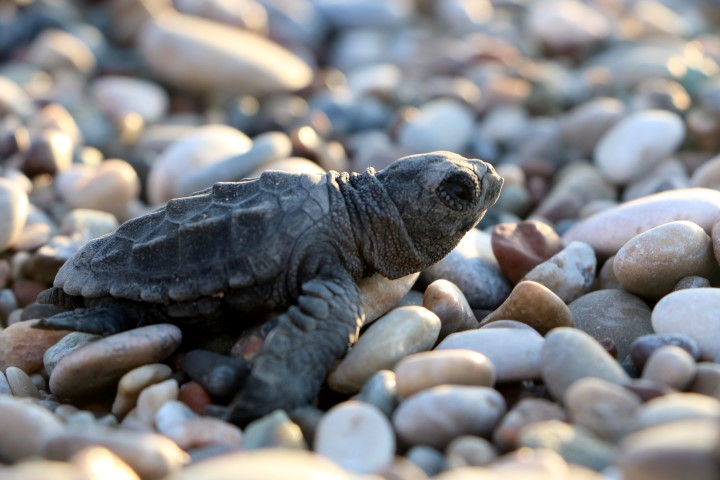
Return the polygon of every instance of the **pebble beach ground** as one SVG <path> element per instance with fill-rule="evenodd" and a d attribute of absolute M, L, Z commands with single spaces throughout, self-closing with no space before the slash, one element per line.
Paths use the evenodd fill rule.
<path fill-rule="evenodd" d="M 23 0 L 0 1 L 0 479 L 292 479 L 581 480 L 720 479 L 720 154 L 720 5 L 715 0 L 232 0 Z M 306 172 L 379 170 L 401 156 L 444 149 L 492 162 L 506 183 L 499 201 L 451 254 L 422 273 L 394 281 L 373 277 L 362 282 L 368 325 L 348 355 L 333 368 L 315 404 L 290 412 L 277 411 L 241 428 L 205 414 L 210 404 L 226 402 L 233 359 L 211 352 L 242 350 L 231 338 L 209 337 L 190 363 L 181 348 L 182 330 L 170 324 L 153 325 L 106 337 L 32 329 L 30 321 L 54 313 L 53 307 L 33 303 L 61 266 L 80 246 L 172 198 L 271 169 Z"/>

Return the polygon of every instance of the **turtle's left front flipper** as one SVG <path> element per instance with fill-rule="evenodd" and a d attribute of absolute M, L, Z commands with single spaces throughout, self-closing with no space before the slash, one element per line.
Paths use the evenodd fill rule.
<path fill-rule="evenodd" d="M 345 270 L 338 270 L 331 275 L 321 275 L 303 284 L 302 291 L 297 304 L 275 319 L 277 325 L 268 335 L 246 382 L 227 409 L 226 418 L 236 424 L 242 425 L 276 409 L 290 410 L 311 403 L 317 394 L 329 370 L 336 360 L 345 354 L 349 345 L 354 341 L 364 320 L 361 297 L 357 285 Z"/>
<path fill-rule="evenodd" d="M 110 303 L 100 306 L 94 306 L 66 311 L 35 322 L 32 326 L 36 328 L 58 330 L 70 330 L 107 336 L 124 331 L 156 323 L 162 323 L 161 319 L 155 317 L 150 310 L 128 303 Z"/>

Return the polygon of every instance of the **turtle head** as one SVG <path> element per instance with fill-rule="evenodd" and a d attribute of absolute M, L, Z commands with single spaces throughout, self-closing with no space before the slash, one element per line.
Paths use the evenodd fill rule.
<path fill-rule="evenodd" d="M 457 245 L 464 235 L 480 221 L 487 209 L 495 203 L 499 196 L 504 181 L 488 163 L 475 159 L 468 159 L 453 153 L 440 151 L 401 158 L 376 175 L 399 213 L 406 233 L 415 250 L 416 264 L 409 272 L 393 272 L 392 260 L 385 258 L 386 268 L 378 270 L 387 276 L 395 276 L 399 273 L 405 274 L 421 270 L 443 258 Z"/>

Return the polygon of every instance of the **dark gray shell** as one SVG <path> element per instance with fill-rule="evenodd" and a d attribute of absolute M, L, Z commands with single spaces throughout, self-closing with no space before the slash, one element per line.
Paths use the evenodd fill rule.
<path fill-rule="evenodd" d="M 311 229 L 321 228 L 329 209 L 328 190 L 329 175 L 295 175 L 273 171 L 263 173 L 260 178 L 231 183 L 220 183 L 195 195 L 169 201 L 164 208 L 125 223 L 116 232 L 89 242 L 61 268 L 53 285 L 69 295 L 89 298 L 110 297 L 160 304 L 195 301 L 204 297 L 220 297 L 229 290 L 251 288 L 278 281 L 287 265 L 297 241 L 307 235 Z"/>

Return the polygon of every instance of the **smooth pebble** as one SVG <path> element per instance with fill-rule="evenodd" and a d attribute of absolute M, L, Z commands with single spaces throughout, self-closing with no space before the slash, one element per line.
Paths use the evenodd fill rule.
<path fill-rule="evenodd" d="M 481 353 L 487 358 L 494 367 L 497 383 L 513 382 L 536 379 L 540 378 L 540 352 L 544 343 L 543 337 L 534 330 L 511 328 L 483 328 L 452 334 L 437 345 L 436 350 L 445 350 L 466 349 Z"/>
<path fill-rule="evenodd" d="M 121 418 L 131 410 L 136 405 L 138 397 L 143 390 L 151 385 L 167 380 L 172 374 L 172 369 L 167 365 L 156 363 L 152 363 L 140 366 L 124 374 L 118 383 L 117 392 L 115 399 L 112 405 L 112 412 L 116 417 Z"/>
<path fill-rule="evenodd" d="M 27 374 L 22 370 L 16 367 L 8 367 L 5 372 L 6 378 L 13 395 L 17 397 L 22 397 L 39 398 L 39 393 L 37 388 Z"/>
<path fill-rule="evenodd" d="M 634 426 L 635 430 L 640 430 L 678 421 L 692 419 L 703 419 L 709 422 L 718 422 L 720 418 L 720 400 L 707 396 L 695 393 L 679 392 L 681 393 L 672 393 L 652 399 L 646 402 L 639 408 Z"/>
<path fill-rule="evenodd" d="M 321 419 L 316 429 L 314 443 L 314 451 L 328 458 L 349 471 L 362 474 L 378 473 L 389 467 L 393 460 L 395 451 L 395 436 L 390 422 L 384 414 L 374 406 L 360 402 L 351 400 L 339 404 L 330 409 Z"/>
<path fill-rule="evenodd" d="M 55 344 L 69 332 L 65 331 L 56 331 L 36 329 L 32 328 L 33 321 L 22 321 L 11 325 L 0 331 L 0 371 L 10 366 L 15 366 L 30 374 L 37 372 L 43 367 L 43 356 L 46 350 Z"/>
<path fill-rule="evenodd" d="M 64 430 L 64 426 L 59 418 L 43 407 L 29 400 L 16 398 L 6 395 L 0 395 L 0 430 L 5 433 L 0 437 L 0 456 L 6 461 L 12 462 L 31 457 L 42 455 L 44 446 L 48 439 Z"/>
<path fill-rule="evenodd" d="M 474 125 L 474 114 L 469 107 L 455 100 L 449 99 L 437 99 L 425 104 L 416 112 L 412 114 L 400 128 L 398 134 L 398 142 L 412 153 L 428 152 L 441 150 L 454 151 L 464 151 L 471 138 Z"/>
<path fill-rule="evenodd" d="M 544 262 L 536 266 L 524 276 L 522 280 L 531 280 L 545 286 L 558 296 L 565 303 L 571 302 L 590 290 L 596 275 L 597 261 L 593 249 L 586 243 L 574 241 L 552 257 Z"/>
<path fill-rule="evenodd" d="M 666 345 L 659 348 L 652 353 L 645 364 L 642 373 L 643 378 L 660 382 L 674 389 L 682 391 L 686 389 L 694 379 L 696 372 L 696 363 L 692 356 L 685 350 L 679 347 L 672 345 Z"/>
<path fill-rule="evenodd" d="M 4 251 L 13 246 L 14 242 L 18 239 L 25 225 L 29 209 L 29 203 L 27 195 L 17 184 L 6 178 L 0 178 L 0 215 L 0 252 Z"/>
<path fill-rule="evenodd" d="M 524 427 L 533 423 L 549 420 L 567 421 L 567 415 L 564 409 L 559 404 L 546 399 L 529 397 L 520 399 L 501 420 L 493 433 L 493 443 L 500 449 L 504 451 L 509 451 L 520 447 L 520 434 Z"/>
<path fill-rule="evenodd" d="M 155 122 L 159 120 L 166 114 L 169 104 L 169 98 L 164 89 L 157 84 L 147 80 L 121 76 L 107 75 L 96 78 L 91 85 L 91 92 L 98 107 L 112 118 L 116 120 L 122 120 L 126 115 L 133 114 L 140 115 L 145 122 Z"/>
<path fill-rule="evenodd" d="M 506 223 L 495 225 L 492 230 L 491 237 L 491 243 L 493 252 L 503 273 L 511 283 L 516 284 L 530 271 L 537 266 L 562 250 L 563 246 L 560 238 L 550 225 L 537 220 L 526 220 L 518 223 Z"/>
<path fill-rule="evenodd" d="M 427 286 L 423 295 L 423 306 L 438 316 L 441 322 L 441 328 L 439 336 L 440 340 L 455 332 L 478 328 L 478 322 L 461 290 L 451 282 L 443 279 L 438 279 Z"/>
<path fill-rule="evenodd" d="M 410 306 L 394 309 L 378 320 L 364 333 L 344 358 L 328 375 L 328 384 L 333 390 L 344 393 L 353 393 L 358 391 L 366 380 L 374 373 L 383 369 L 391 369 L 401 359 L 410 354 L 431 349 L 437 339 L 441 325 L 440 319 L 433 313 L 423 307 Z"/>
<path fill-rule="evenodd" d="M 375 321 L 398 304 L 403 297 L 408 293 L 417 280 L 419 273 L 415 273 L 393 280 L 389 279 L 379 274 L 375 274 L 370 277 L 362 279 L 357 283 L 362 296 L 365 315 L 365 325 Z"/>

